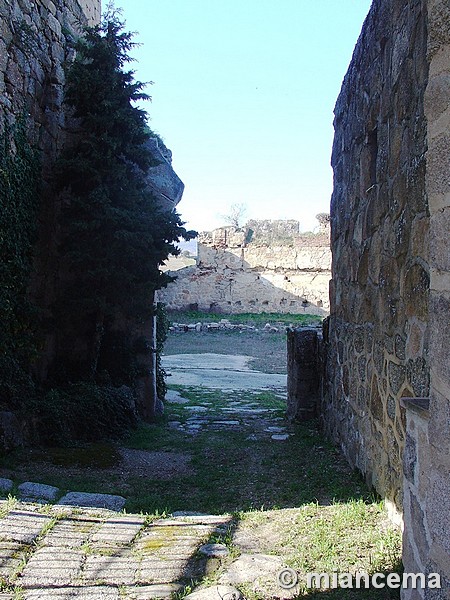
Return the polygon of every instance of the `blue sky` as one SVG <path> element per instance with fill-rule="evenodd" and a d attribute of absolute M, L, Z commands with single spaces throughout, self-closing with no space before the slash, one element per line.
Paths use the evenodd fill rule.
<path fill-rule="evenodd" d="M 328 212 L 332 186 L 332 171 L 329 165 L 333 135 L 333 108 L 365 17 L 372 3 L 368 0 L 116 0 L 115 5 L 122 8 L 127 30 L 138 32 L 134 40 L 142 45 L 133 52 L 137 60 L 133 66 L 138 80 L 155 82 L 147 88 L 153 102 L 144 104 L 151 117 L 150 127 L 160 134 L 173 153 L 173 166 L 187 187 L 178 210 L 189 227 L 202 231 L 225 224 L 221 215 L 228 214 L 231 204 L 245 204 L 248 218 L 298 219 L 303 230 L 310 230 L 317 224 L 314 217 L 318 212 Z"/>

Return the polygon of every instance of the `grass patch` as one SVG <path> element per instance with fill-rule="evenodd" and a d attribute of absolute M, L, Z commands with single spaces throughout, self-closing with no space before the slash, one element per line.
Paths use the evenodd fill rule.
<path fill-rule="evenodd" d="M 233 513 L 234 519 L 226 530 L 212 534 L 209 541 L 226 544 L 231 553 L 228 561 L 236 558 L 240 551 L 234 535 L 244 533 L 257 541 L 257 552 L 277 555 L 300 574 L 300 583 L 297 598 L 324 600 L 384 600 L 398 598 L 398 590 L 359 589 L 305 590 L 306 572 L 392 572 L 401 570 L 400 532 L 388 522 L 382 504 L 366 487 L 358 474 L 351 471 L 337 450 L 323 438 L 314 423 L 292 427 L 290 439 L 280 442 L 273 441 L 265 428 L 285 411 L 285 402 L 272 391 L 254 393 L 176 387 L 188 403 L 167 405 L 166 415 L 156 424 L 142 424 L 122 441 L 126 447 L 152 452 L 185 453 L 191 457 L 189 472 L 178 472 L 170 481 L 159 479 L 151 470 L 143 477 L 130 472 L 117 476 L 116 448 L 96 444 L 77 449 L 53 449 L 49 456 L 54 471 L 48 470 L 45 462 L 32 463 L 33 480 L 52 484 L 64 489 L 117 493 L 127 497 L 127 511 L 159 515 L 179 510 L 209 513 Z M 241 420 L 240 428 L 216 430 L 208 428 L 195 435 L 167 426 L 173 420 L 186 424 L 193 415 L 192 406 L 202 406 L 207 409 L 196 414 L 195 418 L 207 415 L 209 422 L 216 420 Z M 139 556 L 157 555 L 177 540 L 177 527 L 157 527 L 139 551 Z M 246 600 L 266 600 L 279 597 L 280 589 L 256 591 L 250 586 L 242 585 Z M 270 412 L 253 417 L 222 411 L 233 406 L 265 408 Z M 205 570 L 205 578 L 195 584 L 213 584 L 217 576 Z M 149 515 L 147 525 L 154 519 Z M 29 460 L 23 453 L 23 462 Z M 86 546 L 84 552 L 93 551 Z M 98 453 L 105 455 L 97 460 Z"/>
<path fill-rule="evenodd" d="M 168 311 L 168 315 L 171 322 L 184 323 L 188 324 L 200 322 L 217 322 L 222 319 L 226 319 L 235 324 L 241 324 L 257 326 L 263 326 L 268 323 L 287 326 L 292 325 L 296 327 L 301 326 L 305 326 L 320 323 L 323 319 L 319 315 L 301 314 L 279 313 L 270 312 L 261 313 L 224 314 L 222 313 L 196 311 Z"/>

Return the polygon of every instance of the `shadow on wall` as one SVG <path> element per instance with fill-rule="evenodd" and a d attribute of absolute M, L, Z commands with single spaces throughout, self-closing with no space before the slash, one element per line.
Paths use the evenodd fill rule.
<path fill-rule="evenodd" d="M 158 294 L 160 301 L 165 303 L 169 310 L 197 310 L 219 312 L 227 314 L 273 312 L 297 314 L 315 314 L 321 316 L 328 315 L 329 304 L 328 293 L 330 274 L 329 270 L 303 269 L 288 269 L 273 265 L 253 266 L 243 259 L 243 252 L 235 253 L 221 249 L 209 248 L 201 254 L 196 265 L 168 272 L 178 279 Z"/>

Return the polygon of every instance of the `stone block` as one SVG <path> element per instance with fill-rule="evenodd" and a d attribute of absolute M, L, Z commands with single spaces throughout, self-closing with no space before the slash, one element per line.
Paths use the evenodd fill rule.
<path fill-rule="evenodd" d="M 52 14 L 50 13 L 47 18 L 47 22 L 48 26 L 53 33 L 55 34 L 56 38 L 60 38 L 62 33 L 61 25 L 57 18 Z"/>
<path fill-rule="evenodd" d="M 110 520 L 106 520 L 90 538 L 91 543 L 98 547 L 112 546 L 117 547 L 130 545 L 143 528 L 145 521 L 144 517 L 134 516 L 125 516 L 125 515 Z"/>
<path fill-rule="evenodd" d="M 6 494 L 12 490 L 14 484 L 12 480 L 5 478 L 0 478 L 0 492 L 1 496 Z"/>
<path fill-rule="evenodd" d="M 122 511 L 126 501 L 123 497 L 116 495 L 94 493 L 76 492 L 69 492 L 59 500 L 58 504 L 63 505 L 89 507 L 100 508 L 104 508 L 115 511 Z"/>
<path fill-rule="evenodd" d="M 70 600 L 74 599 L 79 600 L 121 600 L 122 596 L 117 588 L 101 585 L 88 586 L 68 588 L 67 586 L 50 588 L 45 590 L 45 600 Z M 24 600 L 42 600 L 43 596 L 42 590 L 38 589 L 32 589 L 24 591 Z"/>
<path fill-rule="evenodd" d="M 433 215 L 430 222 L 430 262 L 432 267 L 441 271 L 450 271 L 450 254 L 448 242 L 448 232 L 450 229 L 450 207 L 449 207 Z"/>
<path fill-rule="evenodd" d="M 19 495 L 23 499 L 40 502 L 51 502 L 56 500 L 60 493 L 59 488 L 53 486 L 30 482 L 24 482 L 18 486 Z"/>
<path fill-rule="evenodd" d="M 403 295 L 405 306 L 405 312 L 408 317 L 415 317 L 419 319 L 427 320 L 428 316 L 428 307 L 430 283 L 429 275 L 422 265 L 416 264 L 410 267 L 406 273 Z"/>
<path fill-rule="evenodd" d="M 318 399 L 320 371 L 319 354 L 319 340 L 317 330 L 303 329 L 288 329 L 287 335 L 288 351 L 287 410 L 287 415 L 290 420 L 308 420 L 315 416 Z"/>
<path fill-rule="evenodd" d="M 448 316 L 450 313 L 450 297 L 448 294 L 432 292 L 430 300 L 430 329 L 437 333 L 431 337 L 430 344 L 430 363 L 434 372 L 439 374 L 437 381 L 447 382 L 450 381 L 450 364 L 449 357 L 450 337 L 450 329 L 448 326 Z M 445 397 L 446 391 L 442 390 Z"/>
<path fill-rule="evenodd" d="M 121 585 L 132 585 L 138 581 L 152 582 L 151 576 L 141 580 L 138 575 L 140 562 L 137 557 L 132 555 L 130 551 L 126 552 L 124 551 L 119 554 L 117 553 L 111 556 L 91 555 L 87 555 L 83 568 L 83 580 L 87 583 L 93 584 L 99 580 L 107 584 L 118 586 Z"/>
<path fill-rule="evenodd" d="M 20 581 L 21 585 L 26 588 L 33 587 L 44 588 L 56 586 L 66 586 L 72 584 L 80 576 L 83 557 L 83 553 L 79 550 L 71 550 L 65 547 L 62 553 L 61 548 L 53 547 L 44 547 L 37 550 L 29 560 L 21 574 Z"/>
<path fill-rule="evenodd" d="M 242 554 L 239 558 L 234 561 L 220 577 L 219 583 L 224 584 L 234 585 L 253 582 L 259 578 L 264 577 L 268 579 L 274 577 L 279 570 L 283 567 L 283 563 L 280 557 L 261 554 Z"/>
<path fill-rule="evenodd" d="M 0 539 L 4 541 L 9 541 L 30 544 L 34 542 L 41 533 L 43 529 L 47 527 L 51 522 L 51 518 L 45 515 L 40 514 L 17 509 L 9 512 L 7 516 L 0 521 Z"/>
<path fill-rule="evenodd" d="M 433 473 L 429 473 L 429 488 L 427 498 L 427 521 L 430 533 L 434 543 L 440 545 L 450 555 L 450 538 L 448 534 L 448 516 L 450 513 L 450 481 L 447 468 L 440 470 L 436 468 Z"/>
<path fill-rule="evenodd" d="M 415 481 L 415 477 L 417 460 L 417 448 L 416 441 L 407 431 L 406 435 L 403 459 L 403 472 L 406 479 L 412 483 L 416 482 Z"/>
<path fill-rule="evenodd" d="M 170 584 L 166 584 L 146 585 L 129 587 L 125 586 L 122 588 L 126 598 L 130 600 L 149 600 L 153 599 L 158 600 L 170 600 L 178 593 L 182 591 L 184 586 L 181 584 L 172 583 Z"/>
<path fill-rule="evenodd" d="M 407 371 L 405 366 L 397 364 L 391 361 L 388 364 L 388 376 L 390 388 L 394 396 L 398 394 L 403 386 L 406 380 Z"/>

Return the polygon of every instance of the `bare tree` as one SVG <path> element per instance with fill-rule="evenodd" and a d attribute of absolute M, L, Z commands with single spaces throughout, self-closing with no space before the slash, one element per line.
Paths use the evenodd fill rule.
<path fill-rule="evenodd" d="M 225 221 L 228 224 L 237 228 L 240 228 L 244 223 L 247 211 L 247 207 L 242 203 L 236 203 L 231 205 L 228 213 L 221 216 Z"/>

